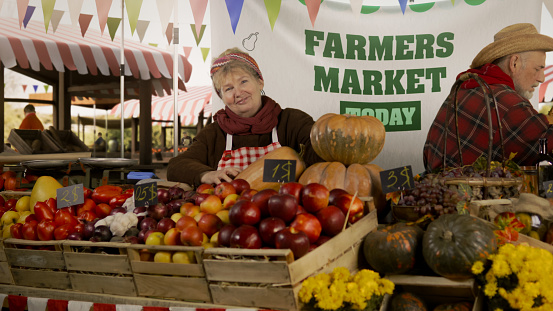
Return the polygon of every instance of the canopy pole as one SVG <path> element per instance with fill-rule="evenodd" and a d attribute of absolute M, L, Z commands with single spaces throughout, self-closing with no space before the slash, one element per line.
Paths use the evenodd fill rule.
<path fill-rule="evenodd" d="M 126 0 L 121 0 L 121 12 L 122 16 L 121 21 L 121 39 L 120 62 L 120 97 L 121 119 L 121 126 L 120 124 L 121 132 L 121 142 L 120 146 L 121 152 L 121 158 L 124 158 L 124 100 L 125 80 L 124 75 L 125 71 L 124 42 L 125 25 L 124 12 L 124 1 Z"/>
<path fill-rule="evenodd" d="M 97 135 L 96 130 L 96 102 L 95 104 L 96 99 L 95 98 L 93 105 L 93 142 L 93 157 L 96 157 L 96 143 L 95 145 Z M 83 136 L 83 141 L 84 139 L 84 134 Z"/>
<path fill-rule="evenodd" d="M 179 147 L 178 137 L 181 135 L 178 135 L 179 122 L 178 117 L 178 101 L 177 103 L 178 95 L 178 56 L 179 34 L 178 11 L 178 0 L 174 0 L 174 22 L 173 45 L 174 49 L 173 58 L 173 99 L 174 111 L 173 118 L 174 116 L 173 125 L 173 136 L 174 140 L 173 147 L 173 155 L 175 158 L 178 154 L 178 145 Z"/>

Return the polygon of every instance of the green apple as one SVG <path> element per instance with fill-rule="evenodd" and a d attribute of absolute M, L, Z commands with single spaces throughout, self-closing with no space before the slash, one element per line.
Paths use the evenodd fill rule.
<path fill-rule="evenodd" d="M 0 219 L 0 223 L 1 223 L 3 227 L 7 226 L 7 225 L 16 223 L 20 216 L 21 215 L 17 212 L 12 210 L 5 212 Z"/>

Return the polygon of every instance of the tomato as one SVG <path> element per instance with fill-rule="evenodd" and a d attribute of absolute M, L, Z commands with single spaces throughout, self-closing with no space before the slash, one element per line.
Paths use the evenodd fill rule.
<path fill-rule="evenodd" d="M 53 239 L 54 239 L 54 231 L 56 227 L 54 221 L 46 219 L 39 222 L 36 228 L 37 235 L 39 240 L 44 241 L 49 241 Z"/>
<path fill-rule="evenodd" d="M 54 220 L 55 212 L 56 211 L 52 209 L 44 202 L 37 202 L 34 206 L 34 213 L 38 221 L 41 221 L 46 219 L 50 220 Z"/>
<path fill-rule="evenodd" d="M 15 178 L 16 177 L 16 173 L 13 171 L 5 171 L 7 172 L 3 172 L 1 176 L 2 178 L 2 179 L 6 180 L 7 178 L 11 177 Z"/>
<path fill-rule="evenodd" d="M 83 188 L 83 195 L 85 199 L 90 198 L 91 195 L 93 191 L 91 189 L 84 187 Z"/>
<path fill-rule="evenodd" d="M 17 185 L 17 181 L 15 177 L 9 177 L 4 180 L 4 186 L 5 190 L 14 190 L 18 187 Z"/>
<path fill-rule="evenodd" d="M 78 233 L 82 233 L 84 229 L 85 224 L 84 223 L 80 223 L 76 225 L 70 233 L 76 232 Z"/>
<path fill-rule="evenodd" d="M 76 214 L 78 216 L 87 211 L 94 211 L 96 206 L 96 204 L 93 200 L 89 198 L 85 198 L 84 201 L 84 203 L 80 204 L 77 205 L 77 209 Z"/>
<path fill-rule="evenodd" d="M 22 232 L 23 223 L 16 223 L 10 227 L 10 233 L 13 238 L 19 239 L 23 239 Z"/>
<path fill-rule="evenodd" d="M 60 209 L 55 212 L 54 221 L 56 227 L 62 226 L 63 225 L 68 224 L 74 227 L 74 226 L 78 224 L 78 220 L 67 210 L 63 209 Z"/>
<path fill-rule="evenodd" d="M 38 240 L 37 229 L 38 222 L 36 220 L 32 220 L 24 223 L 21 230 L 23 239 L 30 240 Z"/>
<path fill-rule="evenodd" d="M 80 214 L 79 213 L 78 220 L 82 222 L 83 221 L 88 221 L 88 222 L 92 221 L 97 218 L 98 218 L 94 211 L 92 210 L 88 211 L 85 211 Z"/>
<path fill-rule="evenodd" d="M 131 198 L 133 194 L 128 194 L 122 193 L 124 194 L 120 194 L 112 198 L 109 202 L 109 204 L 112 208 L 121 207 L 130 196 Z"/>
<path fill-rule="evenodd" d="M 107 185 L 96 187 L 91 195 L 91 199 L 93 199 L 97 204 L 100 203 L 104 203 L 108 204 L 111 199 L 117 195 L 121 194 L 123 191 L 121 187 L 117 186 Z"/>
<path fill-rule="evenodd" d="M 100 203 L 99 205 L 98 203 L 95 209 L 95 213 L 98 217 L 98 218 L 102 219 L 108 216 L 110 213 L 112 209 L 112 207 L 107 204 L 103 203 Z"/>
<path fill-rule="evenodd" d="M 129 194 L 133 195 L 134 193 L 134 188 L 128 188 L 130 189 L 126 189 L 123 193 L 125 194 Z"/>
<path fill-rule="evenodd" d="M 65 224 L 55 228 L 54 232 L 54 236 L 55 240 L 63 240 L 67 239 L 68 235 L 74 231 L 74 227 L 69 224 Z"/>

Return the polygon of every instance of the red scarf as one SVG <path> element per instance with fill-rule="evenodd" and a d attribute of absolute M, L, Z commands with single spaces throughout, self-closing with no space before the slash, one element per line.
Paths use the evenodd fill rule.
<path fill-rule="evenodd" d="M 514 91 L 515 87 L 512 78 L 502 71 L 502 70 L 499 66 L 489 63 L 488 63 L 476 69 L 470 69 L 464 72 L 460 73 L 457 77 L 457 79 L 466 72 L 475 73 L 479 75 L 487 84 L 503 84 L 511 87 Z M 461 87 L 465 89 L 470 89 L 480 87 L 480 85 L 473 79 L 469 79 L 463 83 Z"/>
<path fill-rule="evenodd" d="M 233 135 L 241 135 L 262 134 L 269 133 L 278 123 L 278 116 L 282 109 L 274 100 L 266 96 L 262 96 L 262 107 L 258 113 L 253 117 L 248 118 L 239 116 L 233 112 L 227 107 L 218 111 L 215 116 L 215 119 L 224 132 Z"/>

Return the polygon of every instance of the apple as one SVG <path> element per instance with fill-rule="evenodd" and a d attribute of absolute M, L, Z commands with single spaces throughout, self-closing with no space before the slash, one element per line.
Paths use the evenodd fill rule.
<path fill-rule="evenodd" d="M 286 228 L 286 224 L 281 218 L 273 217 L 263 218 L 259 224 L 258 229 L 260 236 L 263 242 L 267 245 L 273 247 L 275 246 L 274 239 L 276 232 Z"/>
<path fill-rule="evenodd" d="M 324 208 L 317 212 L 316 216 L 320 223 L 323 231 L 328 236 L 332 237 L 338 234 L 343 230 L 346 220 L 345 215 L 342 210 L 335 206 L 330 205 Z"/>
<path fill-rule="evenodd" d="M 156 227 L 157 230 L 165 234 L 169 229 L 175 228 L 175 224 L 176 224 L 171 218 L 167 218 L 167 217 L 159 220 Z"/>
<path fill-rule="evenodd" d="M 297 205 L 297 210 L 296 215 L 302 214 L 304 213 L 308 213 L 303 206 L 299 205 Z"/>
<path fill-rule="evenodd" d="M 331 238 L 330 236 L 322 235 L 321 235 L 317 241 L 315 243 L 316 246 L 319 246 L 330 240 Z"/>
<path fill-rule="evenodd" d="M 7 210 L 16 211 L 15 209 L 18 199 L 13 198 L 9 198 L 11 199 L 6 200 L 3 206 L 7 208 Z"/>
<path fill-rule="evenodd" d="M 164 243 L 164 233 L 156 231 L 154 231 L 147 235 L 147 236 L 145 240 L 145 244 L 148 245 L 163 245 Z"/>
<path fill-rule="evenodd" d="M 242 200 L 246 200 L 250 201 L 254 194 L 255 195 L 258 191 L 259 190 L 249 188 L 243 191 L 240 195 L 240 199 Z"/>
<path fill-rule="evenodd" d="M 196 222 L 197 222 L 202 218 L 200 217 L 204 217 L 202 216 L 208 213 L 201 211 L 193 217 Z"/>
<path fill-rule="evenodd" d="M 169 203 L 169 202 L 171 199 L 171 197 L 168 190 L 163 188 L 158 188 L 157 190 L 157 194 L 158 202 L 165 204 Z"/>
<path fill-rule="evenodd" d="M 280 218 L 287 223 L 291 221 L 296 216 L 297 208 L 297 199 L 293 195 L 287 194 L 278 194 L 270 197 L 267 205 L 269 213 L 271 216 Z"/>
<path fill-rule="evenodd" d="M 242 192 L 248 189 L 250 189 L 251 186 L 250 186 L 249 182 L 244 179 L 238 178 L 239 179 L 235 179 L 230 182 L 232 184 L 235 189 L 237 194 L 242 194 Z"/>
<path fill-rule="evenodd" d="M 244 224 L 235 229 L 232 233 L 230 237 L 230 247 L 235 248 L 253 249 L 257 249 L 261 248 L 262 244 L 262 240 L 257 229 L 253 226 Z"/>
<path fill-rule="evenodd" d="M 214 245 L 214 247 L 218 247 L 219 246 L 218 239 L 219 231 L 215 232 L 210 238 L 209 243 Z"/>
<path fill-rule="evenodd" d="M 261 212 L 263 218 L 269 216 L 268 207 L 267 208 L 269 198 L 274 195 L 278 194 L 277 190 L 271 189 L 263 189 L 252 196 L 251 201 L 252 202 L 256 204 L 259 208 Z"/>
<path fill-rule="evenodd" d="M 353 224 L 359 220 L 364 216 L 364 203 L 357 197 L 353 195 L 349 194 L 343 194 L 338 198 L 336 202 L 336 206 L 341 209 L 344 214 L 348 216 L 348 222 Z M 349 215 L 347 214 L 349 209 Z"/>
<path fill-rule="evenodd" d="M 223 201 L 223 209 L 229 210 L 231 206 L 232 207 L 240 198 L 240 195 L 238 194 L 229 194 Z"/>
<path fill-rule="evenodd" d="M 176 223 L 174 227 L 180 231 L 189 226 L 197 226 L 197 222 L 196 221 L 193 217 L 187 216 L 182 216 Z"/>
<path fill-rule="evenodd" d="M 154 262 L 163 263 L 171 263 L 172 261 L 172 257 L 173 253 L 168 251 L 157 251 L 154 256 Z"/>
<path fill-rule="evenodd" d="M 222 201 L 221 200 L 218 196 L 213 194 L 214 195 L 210 195 L 203 200 L 200 204 L 200 210 L 206 213 L 213 214 L 214 214 L 223 209 Z"/>
<path fill-rule="evenodd" d="M 230 223 L 229 212 L 229 210 L 225 209 L 224 209 L 214 214 L 217 216 L 222 220 L 223 224 L 227 224 Z"/>
<path fill-rule="evenodd" d="M 338 198 L 342 195 L 350 193 L 345 190 L 340 188 L 335 188 L 329 191 L 329 200 L 328 205 L 331 205 L 336 206 L 336 202 Z"/>
<path fill-rule="evenodd" d="M 23 239 L 22 232 L 23 223 L 16 223 L 10 227 L 10 233 L 12 238 L 21 239 Z"/>
<path fill-rule="evenodd" d="M 197 194 L 195 198 L 195 202 L 194 200 L 195 205 L 200 206 L 203 201 L 208 197 L 214 194 L 204 193 L 197 193 Z"/>
<path fill-rule="evenodd" d="M 175 212 L 177 213 L 173 213 L 170 217 L 175 223 L 182 217 L 185 216 L 179 212 Z"/>
<path fill-rule="evenodd" d="M 195 206 L 194 203 L 190 202 L 187 202 L 183 203 L 180 207 L 179 212 L 184 215 L 186 214 L 186 212 L 190 207 Z"/>
<path fill-rule="evenodd" d="M 280 188 L 278 192 L 280 193 L 278 194 L 289 194 L 295 197 L 297 201 L 298 204 L 301 204 L 301 192 L 303 188 L 303 185 L 297 182 L 287 182 L 289 183 L 284 183 Z"/>
<path fill-rule="evenodd" d="M 218 196 L 221 201 L 223 201 L 228 195 L 237 193 L 236 190 L 233 185 L 229 182 L 221 182 L 215 186 L 214 193 L 214 195 Z"/>
<path fill-rule="evenodd" d="M 221 219 L 217 216 L 212 214 L 206 214 L 202 216 L 198 222 L 198 228 L 210 238 L 217 232 L 220 230 L 223 225 L 223 223 Z"/>
<path fill-rule="evenodd" d="M 147 214 L 148 216 L 153 218 L 158 221 L 165 217 L 169 217 L 169 210 L 165 204 L 161 202 L 158 202 L 157 204 L 150 206 L 147 207 Z"/>
<path fill-rule="evenodd" d="M 188 264 L 192 264 L 196 263 L 196 260 L 195 255 L 193 251 L 178 251 L 173 253 L 172 258 L 172 262 L 175 263 Z"/>
<path fill-rule="evenodd" d="M 311 213 L 315 213 L 323 208 L 328 206 L 329 198 L 329 191 L 324 185 L 317 183 L 311 183 L 306 185 L 302 188 L 301 195 L 301 203 L 305 210 Z"/>
<path fill-rule="evenodd" d="M 171 228 L 165 233 L 163 243 L 165 245 L 182 245 L 182 243 L 180 237 L 181 233 L 179 229 L 173 228 Z"/>
<path fill-rule="evenodd" d="M 183 215 L 193 217 L 193 218 L 198 214 L 201 212 L 200 207 L 201 206 L 195 205 L 188 207 Z"/>
<path fill-rule="evenodd" d="M 308 213 L 304 213 L 296 216 L 290 225 L 290 227 L 303 232 L 307 234 L 310 243 L 315 243 L 319 237 L 321 233 L 322 229 L 321 224 L 315 215 Z"/>
<path fill-rule="evenodd" d="M 297 230 L 293 228 L 288 227 L 279 231 L 275 235 L 275 247 L 278 249 L 291 249 L 295 259 L 300 258 L 309 252 L 310 246 L 309 238 L 304 232 Z"/>
<path fill-rule="evenodd" d="M 7 210 L 0 218 L 0 222 L 2 225 L 3 226 L 8 226 L 6 225 L 17 223 L 18 218 L 19 220 L 20 215 L 17 211 L 11 210 Z"/>
<path fill-rule="evenodd" d="M 186 203 L 187 202 L 183 199 L 177 199 L 169 201 L 166 205 L 169 210 L 169 214 L 172 215 L 175 213 L 179 213 L 182 205 Z"/>
<path fill-rule="evenodd" d="M 236 228 L 237 227 L 232 224 L 226 224 L 219 230 L 218 239 L 218 244 L 221 246 L 230 247 L 230 237 L 232 233 Z"/>
<path fill-rule="evenodd" d="M 158 221 L 155 219 L 151 217 L 145 217 L 140 223 L 138 228 L 141 230 L 148 229 L 146 230 L 155 229 L 157 226 Z"/>
<path fill-rule="evenodd" d="M 140 252 L 139 253 L 140 261 L 153 261 L 154 254 L 152 253 L 147 249 L 142 249 L 138 251 Z"/>
<path fill-rule="evenodd" d="M 182 244 L 186 246 L 200 246 L 203 244 L 204 240 L 204 233 L 196 226 L 189 226 L 183 229 L 182 229 L 180 237 L 181 239 Z"/>
<path fill-rule="evenodd" d="M 210 184 L 202 184 L 197 187 L 196 192 L 197 193 L 214 194 L 214 186 Z"/>
<path fill-rule="evenodd" d="M 231 223 L 238 227 L 242 225 L 255 225 L 259 222 L 261 218 L 261 214 L 260 210 L 257 205 L 249 201 L 240 200 L 230 208 L 229 213 L 229 219 Z"/>

